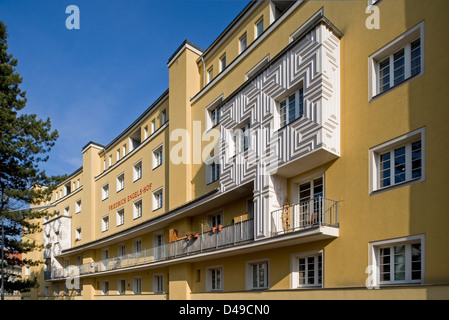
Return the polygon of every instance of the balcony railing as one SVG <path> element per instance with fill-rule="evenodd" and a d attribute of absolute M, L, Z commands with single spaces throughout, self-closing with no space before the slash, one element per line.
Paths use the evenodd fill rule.
<path fill-rule="evenodd" d="M 78 269 L 79 275 L 86 275 L 104 271 L 108 271 L 146 264 L 167 260 L 200 253 L 240 244 L 246 241 L 254 239 L 253 218 L 245 221 L 226 226 L 221 227 L 221 231 L 217 228 L 214 232 L 210 231 L 194 234 L 189 237 L 138 252 L 101 260 L 97 262 L 88 263 L 76 267 L 74 266 L 63 268 L 54 269 L 51 276 L 52 279 L 59 279 L 74 275 L 74 267 Z"/>
<path fill-rule="evenodd" d="M 276 236 L 282 234 L 299 231 L 316 226 L 327 226 L 338 227 L 337 201 L 319 197 L 290 206 L 285 206 L 284 208 L 271 212 L 271 236 Z"/>

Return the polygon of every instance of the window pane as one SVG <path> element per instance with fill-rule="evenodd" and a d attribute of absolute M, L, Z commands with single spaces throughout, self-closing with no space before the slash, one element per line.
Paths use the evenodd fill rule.
<path fill-rule="evenodd" d="M 400 245 L 402 246 L 395 246 L 394 249 L 394 280 L 398 281 L 401 280 L 405 280 L 405 245 Z"/>
<path fill-rule="evenodd" d="M 390 177 L 390 169 L 391 165 L 390 158 L 391 160 L 390 152 L 383 154 L 380 157 L 380 187 L 383 187 L 388 186 L 391 184 Z"/>
<path fill-rule="evenodd" d="M 322 282 L 322 256 L 320 255 L 316 258 L 318 258 L 318 283 L 316 284 L 321 284 Z"/>
<path fill-rule="evenodd" d="M 280 125 L 281 127 L 286 125 L 287 118 L 286 117 L 286 102 L 285 100 L 280 103 L 280 111 L 279 109 L 280 115 Z"/>
<path fill-rule="evenodd" d="M 302 87 L 299 91 L 299 117 L 303 116 L 304 114 L 304 107 L 303 102 L 304 104 L 303 97 L 303 91 Z"/>
<path fill-rule="evenodd" d="M 420 39 L 418 39 L 411 43 L 411 76 L 413 76 L 420 73 L 421 71 L 421 54 L 420 43 Z"/>
<path fill-rule="evenodd" d="M 380 92 L 382 92 L 390 88 L 390 62 L 389 58 L 386 58 L 386 59 L 380 62 L 379 65 L 380 72 L 379 76 L 380 82 Z"/>
<path fill-rule="evenodd" d="M 394 158 L 395 156 L 394 163 L 394 167 L 395 183 L 399 183 L 404 181 L 406 180 L 405 167 L 405 147 L 400 147 L 402 148 L 395 149 L 394 152 Z"/>
<path fill-rule="evenodd" d="M 421 177 L 421 141 L 417 141 L 417 142 L 412 143 L 412 179 L 419 178 Z"/>
<path fill-rule="evenodd" d="M 305 283 L 305 258 L 300 258 L 298 262 L 298 267 L 299 283 L 297 284 L 301 285 L 304 285 Z"/>
<path fill-rule="evenodd" d="M 420 280 L 421 278 L 421 245 L 422 244 L 418 243 L 416 244 L 412 244 L 411 247 L 411 256 L 412 268 L 411 272 L 412 280 Z"/>
<path fill-rule="evenodd" d="M 394 85 L 395 85 L 405 80 L 405 75 L 404 54 L 404 49 L 401 49 L 401 50 L 397 52 L 393 55 L 394 63 Z"/>
<path fill-rule="evenodd" d="M 380 281 L 390 281 L 390 248 L 386 247 L 388 248 L 380 248 Z"/>
<path fill-rule="evenodd" d="M 308 264 L 307 268 L 308 270 L 307 274 L 308 274 L 307 284 L 314 284 L 315 273 L 314 266 L 314 257 L 308 257 L 307 260 L 307 264 Z"/>
<path fill-rule="evenodd" d="M 296 100 L 296 94 L 292 94 L 288 99 L 288 115 L 289 123 L 293 121 L 297 118 L 296 109 L 296 103 L 295 98 Z"/>
<path fill-rule="evenodd" d="M 311 192 L 311 183 L 310 182 L 300 185 L 300 202 L 301 202 L 305 201 L 310 200 Z"/>

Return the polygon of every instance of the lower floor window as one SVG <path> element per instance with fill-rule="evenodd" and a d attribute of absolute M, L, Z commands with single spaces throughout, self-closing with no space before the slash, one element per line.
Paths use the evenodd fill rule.
<path fill-rule="evenodd" d="M 161 293 L 164 291 L 163 286 L 163 275 L 154 275 L 153 280 L 153 289 L 154 293 Z"/>
<path fill-rule="evenodd" d="M 267 289 L 268 287 L 268 263 L 269 262 L 265 261 L 264 262 L 252 263 L 249 265 L 250 271 L 250 289 Z"/>
<path fill-rule="evenodd" d="M 294 256 L 292 266 L 292 288 L 304 287 L 317 286 L 321 286 L 323 282 L 323 260 L 321 251 L 320 253 L 316 253 L 305 255 L 300 255 Z"/>

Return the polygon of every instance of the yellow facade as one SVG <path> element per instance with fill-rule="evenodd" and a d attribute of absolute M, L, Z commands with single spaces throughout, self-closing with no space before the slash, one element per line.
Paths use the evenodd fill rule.
<path fill-rule="evenodd" d="M 449 25 L 444 15 L 449 7 L 445 0 L 431 1 L 375 1 L 375 7 L 368 7 L 368 1 L 251 1 L 205 52 L 186 40 L 168 61 L 169 89 L 121 134 L 106 146 L 90 141 L 82 151 L 83 165 L 56 189 L 51 201 L 59 215 L 43 221 L 43 232 L 37 237 L 44 243 L 47 268 L 32 269 L 31 275 L 40 274 L 40 288 L 25 297 L 35 299 L 254 299 L 445 299 L 449 298 L 448 218 L 444 201 L 449 175 L 444 163 L 448 149 L 445 100 L 447 65 L 442 62 L 449 45 L 442 35 Z M 262 174 L 263 163 L 258 152 L 268 146 L 276 146 L 267 157 L 278 156 L 278 170 Z M 242 130 L 247 124 L 250 134 L 246 136 L 228 136 L 229 128 Z M 259 21 L 263 21 L 263 33 L 256 35 Z M 275 143 L 264 140 L 267 135 L 276 135 Z M 220 113 L 219 121 L 215 121 L 213 109 Z M 42 252 L 32 253 L 36 259 L 42 259 Z M 80 285 L 66 289 L 68 281 Z M 225 69 L 219 64 L 226 55 Z M 243 51 L 241 40 L 247 38 Z M 404 80 L 398 80 L 402 69 Z M 369 22 L 379 22 L 371 28 Z"/>

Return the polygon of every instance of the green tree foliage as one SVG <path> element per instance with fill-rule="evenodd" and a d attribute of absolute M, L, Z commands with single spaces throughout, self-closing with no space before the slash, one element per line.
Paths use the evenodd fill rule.
<path fill-rule="evenodd" d="M 25 281 L 19 279 L 15 282 L 9 282 L 11 275 L 9 271 L 13 265 L 35 265 L 40 261 L 18 260 L 12 257 L 12 253 L 25 253 L 41 248 L 36 243 L 28 238 L 27 234 L 40 231 L 38 219 L 50 213 L 25 210 L 20 211 L 16 209 L 31 205 L 38 205 L 46 201 L 57 183 L 61 182 L 65 177 L 48 177 L 45 172 L 39 168 L 39 164 L 48 160 L 48 155 L 58 136 L 57 130 L 51 131 L 50 118 L 45 121 L 39 119 L 33 114 L 29 115 L 22 113 L 27 101 L 26 92 L 19 89 L 22 79 L 15 69 L 17 65 L 17 59 L 13 59 L 13 55 L 7 53 L 7 29 L 4 23 L 0 21 L 0 135 L 0 217 L 3 221 L 5 236 L 4 250 L 5 266 L 5 291 L 19 290 L 24 292 L 37 284 L 33 279 Z"/>

